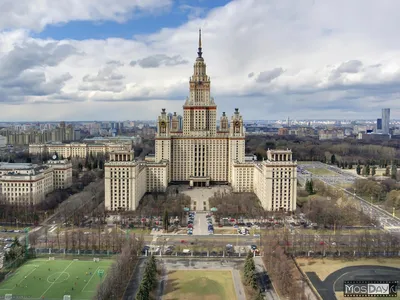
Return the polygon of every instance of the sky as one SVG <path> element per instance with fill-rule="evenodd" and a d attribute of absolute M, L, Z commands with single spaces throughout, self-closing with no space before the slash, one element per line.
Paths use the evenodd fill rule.
<path fill-rule="evenodd" d="M 380 117 L 382 108 L 390 107 L 392 118 L 400 118 L 400 41 L 398 37 L 400 0 L 337 0 L 333 1 L 313 0 L 137 0 L 1 0 L 0 5 L 0 121 L 154 120 L 163 109 L 180 114 L 189 90 L 188 83 L 197 54 L 198 28 L 202 29 L 203 54 L 211 81 L 211 92 L 218 107 L 218 114 L 225 112 L 230 116 L 238 107 L 245 120 L 281 119 L 372 119 Z"/>

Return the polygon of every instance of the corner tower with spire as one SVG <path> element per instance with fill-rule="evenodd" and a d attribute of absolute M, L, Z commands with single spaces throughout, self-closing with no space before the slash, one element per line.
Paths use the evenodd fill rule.
<path fill-rule="evenodd" d="M 193 74 L 190 78 L 189 85 L 190 93 L 183 107 L 184 114 L 183 135 L 191 135 L 208 136 L 216 134 L 216 110 L 217 108 L 213 99 L 210 94 L 210 78 L 207 74 L 206 69 L 206 65 L 203 56 L 201 29 L 199 29 L 199 36 L 197 57 L 195 61 Z"/>

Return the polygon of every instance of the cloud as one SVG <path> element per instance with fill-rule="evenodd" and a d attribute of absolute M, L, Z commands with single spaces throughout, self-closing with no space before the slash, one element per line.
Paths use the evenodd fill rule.
<path fill-rule="evenodd" d="M 72 118 L 83 119 L 88 116 L 84 110 L 93 105 L 98 119 L 155 119 L 159 111 L 153 106 L 162 105 L 169 111 L 179 111 L 189 93 L 189 78 L 193 72 L 193 64 L 197 56 L 198 28 L 202 27 L 203 43 L 203 56 L 207 65 L 207 73 L 211 78 L 211 92 L 220 111 L 232 112 L 238 106 L 246 119 L 268 119 L 285 118 L 289 115 L 296 118 L 361 118 L 376 118 L 382 106 L 391 107 L 393 117 L 400 113 L 400 42 L 397 36 L 399 2 L 381 3 L 374 0 L 335 1 L 291 0 L 237 0 L 208 11 L 175 27 L 162 28 L 127 39 L 118 38 L 57 41 L 37 38 L 30 30 L 39 31 L 49 24 L 61 25 L 72 20 L 102 21 L 111 20 L 122 22 L 134 17 L 137 27 L 144 26 L 153 19 L 135 18 L 148 13 L 166 12 L 172 2 L 159 0 L 139 1 L 129 0 L 67 1 L 6 1 L 0 6 L 0 28 L 8 28 L 0 32 L 0 100 L 6 112 L 5 119 L 55 118 L 64 119 Z M 73 101 L 73 110 L 63 105 Z M 48 103 L 57 103 L 62 110 Z M 172 10 L 170 17 L 176 16 Z"/>
<path fill-rule="evenodd" d="M 83 83 L 79 86 L 79 90 L 84 91 L 114 92 L 122 92 L 125 87 L 123 80 L 125 76 L 117 72 L 117 68 L 123 66 L 122 62 L 116 61 L 108 61 L 105 67 L 101 68 L 96 74 L 89 74 L 85 75 L 82 79 Z"/>
<path fill-rule="evenodd" d="M 262 72 L 257 76 L 256 81 L 260 83 L 269 83 L 273 80 L 279 77 L 285 71 L 281 68 L 274 68 L 274 69 L 267 71 Z"/>
<path fill-rule="evenodd" d="M 150 56 L 144 58 L 137 61 L 131 61 L 130 64 L 131 66 L 135 66 L 137 63 L 140 67 L 145 68 L 157 68 L 163 65 L 168 66 L 174 66 L 188 63 L 188 60 L 183 59 L 180 55 L 176 55 L 171 57 L 163 54 L 158 54 Z"/>
<path fill-rule="evenodd" d="M 363 65 L 361 61 L 357 60 L 351 60 L 341 64 L 336 70 L 336 72 L 341 73 L 358 73 L 361 69 Z"/>
<path fill-rule="evenodd" d="M 24 42 L 20 45 L 16 45 L 15 48 L 0 58 L 0 79 L 8 78 L 17 76 L 25 70 L 33 69 L 37 67 L 55 67 L 65 59 L 70 56 L 78 53 L 77 49 L 70 45 L 57 42 L 53 42 L 42 44 L 31 41 Z"/>
<path fill-rule="evenodd" d="M 15 1 L 11 0 L 2 0 L 0 4 L 0 29 L 7 29 L 24 28 L 39 31 L 43 29 L 46 25 L 65 23 L 71 21 L 85 20 L 98 21 L 110 21 L 123 22 L 134 16 L 146 12 L 153 13 L 153 12 L 167 9 L 171 6 L 172 0 L 109 0 L 95 0 L 77 1 L 73 0 L 53 1 L 46 1 L 24 0 Z"/>

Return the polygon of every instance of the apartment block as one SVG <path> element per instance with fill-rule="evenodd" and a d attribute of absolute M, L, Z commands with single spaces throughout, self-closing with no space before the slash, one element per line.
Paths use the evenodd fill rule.
<path fill-rule="evenodd" d="M 131 144 L 121 144 L 111 143 L 105 144 L 95 143 L 91 144 L 83 143 L 51 143 L 47 144 L 29 144 L 29 155 L 40 155 L 57 153 L 60 157 L 69 158 L 85 158 L 91 154 L 95 156 L 98 155 L 106 155 L 111 152 L 116 151 L 120 151 L 131 150 L 132 147 Z"/>
<path fill-rule="evenodd" d="M 47 194 L 57 189 L 64 189 L 70 187 L 72 184 L 72 164 L 67 160 L 52 160 L 43 165 L 37 165 L 29 163 L 0 163 L 0 196 L 6 201 L 13 204 L 28 205 L 34 205 L 44 200 Z"/>

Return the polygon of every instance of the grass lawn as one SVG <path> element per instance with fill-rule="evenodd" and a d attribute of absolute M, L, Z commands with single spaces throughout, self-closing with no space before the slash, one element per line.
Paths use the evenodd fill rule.
<path fill-rule="evenodd" d="M 300 258 L 296 258 L 296 260 L 299 265 L 304 272 L 314 272 L 318 275 L 321 280 L 325 280 L 328 275 L 335 271 L 349 266 L 366 265 L 372 265 L 393 267 L 400 266 L 400 259 L 396 258 L 378 258 L 380 259 L 372 258 L 371 259 L 367 258 L 350 260 L 340 259 L 326 259 Z"/>
<path fill-rule="evenodd" d="M 338 176 L 338 174 L 325 168 L 310 168 L 306 170 L 310 172 L 313 174 L 323 176 Z"/>
<path fill-rule="evenodd" d="M 0 283 L 0 296 L 4 297 L 7 294 L 17 295 L 21 300 L 24 297 L 31 299 L 62 299 L 64 295 L 71 295 L 71 299 L 87 300 L 92 299 L 101 281 L 107 274 L 107 272 L 113 261 L 100 259 L 100 262 L 94 262 L 91 260 L 65 260 L 57 259 L 51 260 L 38 259 L 30 260 L 17 269 L 12 275 Z M 104 270 L 104 274 L 101 280 L 97 270 Z"/>
<path fill-rule="evenodd" d="M 237 299 L 233 283 L 232 275 L 231 271 L 209 270 L 192 270 L 188 271 L 184 270 L 175 271 L 169 272 L 165 291 L 163 299 L 168 300 L 224 300 L 226 299 L 233 300 Z"/>

